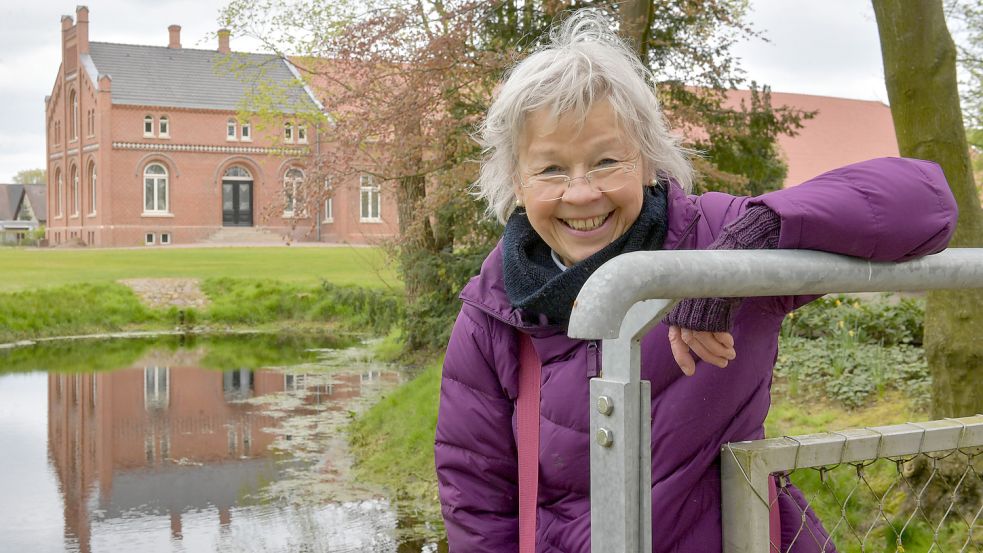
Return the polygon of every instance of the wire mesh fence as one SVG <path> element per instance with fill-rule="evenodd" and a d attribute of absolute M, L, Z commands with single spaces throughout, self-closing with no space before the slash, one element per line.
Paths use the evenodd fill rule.
<path fill-rule="evenodd" d="M 727 444 L 722 453 L 725 551 L 768 551 L 773 553 L 824 552 L 983 552 L 983 416 L 964 418 Z M 768 517 L 780 512 L 781 534 L 773 532 Z"/>

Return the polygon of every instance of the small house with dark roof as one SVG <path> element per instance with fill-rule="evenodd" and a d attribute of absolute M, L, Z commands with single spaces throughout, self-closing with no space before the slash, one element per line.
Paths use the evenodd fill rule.
<path fill-rule="evenodd" d="M 297 189 L 314 175 L 307 162 L 325 147 L 306 114 L 325 110 L 288 60 L 276 56 L 231 52 L 228 31 L 219 30 L 216 50 L 182 48 L 179 25 L 170 25 L 168 46 L 129 45 L 89 41 L 89 8 L 79 5 L 75 17 L 61 17 L 62 60 L 50 95 L 45 98 L 47 149 L 47 237 L 52 245 L 68 243 L 101 246 L 169 245 L 205 242 L 329 241 L 366 242 L 395 234 L 397 209 L 365 175 L 354 175 L 350 182 L 334 183 L 330 200 L 302 205 Z M 274 113 L 274 119 L 248 116 L 249 97 L 272 88 L 277 92 L 263 110 Z"/>
<path fill-rule="evenodd" d="M 0 244 L 18 244 L 31 243 L 34 231 L 44 225 L 46 221 L 45 185 L 39 184 L 0 184 Z"/>

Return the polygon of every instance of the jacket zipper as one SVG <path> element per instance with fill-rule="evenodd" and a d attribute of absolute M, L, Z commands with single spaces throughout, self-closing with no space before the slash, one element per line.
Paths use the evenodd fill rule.
<path fill-rule="evenodd" d="M 596 340 L 590 340 L 587 345 L 587 378 L 599 377 L 600 361 L 600 351 L 599 342 Z"/>

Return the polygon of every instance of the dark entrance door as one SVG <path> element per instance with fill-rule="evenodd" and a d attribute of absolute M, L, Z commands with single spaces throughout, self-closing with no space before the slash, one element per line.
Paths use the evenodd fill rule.
<path fill-rule="evenodd" d="M 227 171 L 222 181 L 223 226 L 252 226 L 252 191 L 253 183 L 248 173 L 240 167 L 235 167 Z"/>

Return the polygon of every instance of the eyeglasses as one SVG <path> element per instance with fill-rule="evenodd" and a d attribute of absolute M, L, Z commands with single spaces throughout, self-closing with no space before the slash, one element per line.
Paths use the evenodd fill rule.
<path fill-rule="evenodd" d="M 619 162 L 589 171 L 579 178 L 561 174 L 548 174 L 530 176 L 525 182 L 520 182 L 521 186 L 529 190 L 534 199 L 541 201 L 555 201 L 561 199 L 576 179 L 584 179 L 591 186 L 598 191 L 604 193 L 616 191 L 624 187 L 630 180 L 627 176 L 635 171 L 637 164 L 630 162 Z"/>

